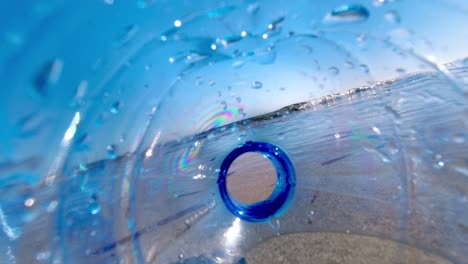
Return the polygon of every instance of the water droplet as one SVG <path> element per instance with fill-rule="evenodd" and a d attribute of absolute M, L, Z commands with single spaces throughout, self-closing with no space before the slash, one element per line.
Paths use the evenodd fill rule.
<path fill-rule="evenodd" d="M 345 67 L 348 68 L 354 68 L 354 66 L 353 62 L 349 61 L 346 61 L 344 64 Z"/>
<path fill-rule="evenodd" d="M 434 155 L 433 159 L 434 163 L 434 167 L 440 169 L 444 167 L 445 166 L 445 162 L 441 159 L 443 158 L 441 154 L 438 154 Z"/>
<path fill-rule="evenodd" d="M 376 134 L 380 135 L 381 134 L 381 130 L 377 127 L 373 126 L 375 127 L 372 127 L 372 129 Z"/>
<path fill-rule="evenodd" d="M 388 11 L 384 16 L 385 20 L 389 22 L 390 23 L 395 24 L 399 24 L 401 22 L 401 18 L 399 13 L 397 11 L 391 10 L 393 11 Z"/>
<path fill-rule="evenodd" d="M 49 259 L 51 255 L 51 252 L 49 251 L 43 251 L 36 254 L 36 260 L 40 261 L 44 261 Z"/>
<path fill-rule="evenodd" d="M 79 170 L 82 172 L 84 172 L 88 170 L 88 168 L 86 164 L 84 163 L 80 163 L 79 166 Z"/>
<path fill-rule="evenodd" d="M 25 200 L 24 205 L 27 207 L 32 207 L 35 203 L 35 199 L 33 198 L 29 198 Z"/>
<path fill-rule="evenodd" d="M 188 63 L 194 63 L 203 60 L 207 58 L 207 56 L 194 51 L 190 51 L 185 57 L 185 62 Z"/>
<path fill-rule="evenodd" d="M 375 0 L 374 2 L 373 0 L 373 4 L 375 7 L 379 7 L 387 3 L 389 1 L 383 0 Z"/>
<path fill-rule="evenodd" d="M 208 83 L 209 86 L 213 86 L 217 83 L 213 80 L 209 80 Z"/>
<path fill-rule="evenodd" d="M 281 235 L 280 234 L 280 229 L 281 225 L 280 224 L 280 220 L 278 219 L 271 219 L 269 223 L 269 224 L 273 230 L 274 234 L 277 236 Z"/>
<path fill-rule="evenodd" d="M 325 18 L 326 21 L 335 22 L 358 22 L 367 20 L 369 16 L 369 12 L 364 6 L 357 4 L 350 4 L 348 5 L 344 5 L 337 7 L 330 12 Z"/>
<path fill-rule="evenodd" d="M 261 89 L 263 87 L 263 83 L 262 83 L 258 81 L 254 81 L 253 83 L 252 81 L 251 88 L 256 89 Z"/>
<path fill-rule="evenodd" d="M 334 136 L 337 140 L 338 139 L 342 137 L 341 136 L 339 133 L 335 133 Z"/>
<path fill-rule="evenodd" d="M 275 50 L 274 46 L 270 46 L 268 47 L 259 49 L 254 52 L 246 54 L 252 58 L 252 60 L 260 64 L 272 64 L 275 62 L 277 55 L 276 48 Z"/>
<path fill-rule="evenodd" d="M 464 134 L 460 133 L 457 133 L 453 135 L 452 138 L 453 142 L 460 144 L 465 142 L 465 138 Z"/>
<path fill-rule="evenodd" d="M 391 163 L 392 161 L 389 156 L 385 151 L 386 149 L 383 148 L 378 146 L 376 147 L 371 144 L 363 143 L 363 149 L 368 152 L 370 153 L 374 153 L 385 163 Z"/>
<path fill-rule="evenodd" d="M 55 201 L 51 201 L 48 206 L 47 208 L 47 212 L 52 213 L 50 212 L 54 212 L 58 205 L 58 202 L 54 200 Z"/>
<path fill-rule="evenodd" d="M 395 122 L 399 122 L 400 118 L 401 120 L 401 115 L 392 107 L 388 105 L 387 106 L 386 104 L 385 109 L 390 115 L 392 115 L 395 120 Z"/>
<path fill-rule="evenodd" d="M 184 258 L 184 254 L 182 253 L 180 253 L 178 257 L 179 259 L 183 259 Z"/>
<path fill-rule="evenodd" d="M 367 65 L 366 64 L 362 64 L 359 66 L 364 73 L 367 74 L 369 73 L 369 69 Z"/>
<path fill-rule="evenodd" d="M 238 35 L 234 35 L 232 36 L 228 36 L 221 39 L 217 39 L 216 41 L 225 47 L 226 47 L 237 42 L 238 42 L 243 39 L 243 37 Z"/>
<path fill-rule="evenodd" d="M 387 153 L 386 153 L 382 150 L 378 149 L 377 151 L 376 149 L 376 152 L 384 163 L 391 163 L 392 161 L 388 155 Z"/>
<path fill-rule="evenodd" d="M 198 86 L 199 86 L 203 85 L 204 81 L 203 77 L 199 76 L 197 76 L 195 81 L 195 85 Z"/>
<path fill-rule="evenodd" d="M 242 100 L 241 97 L 237 97 L 236 99 L 237 103 L 241 103 Z"/>
<path fill-rule="evenodd" d="M 88 87 L 88 81 L 84 80 L 81 80 L 76 90 L 75 96 L 73 100 L 72 106 L 79 106 L 83 104 L 83 99 L 87 91 Z"/>
<path fill-rule="evenodd" d="M 242 67 L 245 63 L 244 61 L 234 61 L 232 64 L 233 68 L 234 68 L 238 69 Z"/>
<path fill-rule="evenodd" d="M 267 38 L 279 35 L 281 33 L 281 29 L 280 24 L 284 22 L 285 18 L 286 17 L 280 17 L 278 18 L 267 25 L 267 29 L 266 30 L 262 36 L 263 39 L 267 39 Z"/>
<path fill-rule="evenodd" d="M 110 159 L 115 159 L 116 157 L 116 146 L 114 145 L 109 145 L 105 148 L 107 149 L 108 157 Z"/>
<path fill-rule="evenodd" d="M 98 198 L 96 194 L 92 194 L 90 198 L 88 200 L 89 203 L 88 208 L 91 214 L 95 215 L 99 213 L 101 210 L 100 204 L 99 203 Z"/>
<path fill-rule="evenodd" d="M 175 20 L 174 22 L 174 26 L 177 27 L 181 27 L 182 26 L 182 22 L 179 20 Z"/>
<path fill-rule="evenodd" d="M 92 203 L 91 203 L 89 207 L 90 213 L 94 215 L 98 214 L 101 210 L 101 208 L 98 202 L 94 202 Z"/>
<path fill-rule="evenodd" d="M 238 136 L 238 140 L 240 141 L 244 140 L 247 136 L 248 135 L 244 132 L 243 132 Z"/>
<path fill-rule="evenodd" d="M 40 112 L 33 112 L 26 115 L 18 120 L 15 125 L 17 130 L 16 135 L 20 138 L 29 138 L 37 134 L 46 126 L 46 121 L 42 119 L 44 118 L 38 113 Z"/>
<path fill-rule="evenodd" d="M 104 0 L 104 3 L 109 5 L 113 5 L 114 4 L 114 0 Z"/>
<path fill-rule="evenodd" d="M 125 28 L 125 32 L 116 40 L 116 43 L 121 46 L 125 45 L 127 43 L 133 39 L 139 31 L 140 29 L 138 25 L 130 25 Z"/>
<path fill-rule="evenodd" d="M 270 23 L 267 27 L 269 30 L 273 30 L 277 29 L 279 25 L 283 22 L 284 22 L 285 18 L 285 17 L 280 17 Z"/>
<path fill-rule="evenodd" d="M 259 9 L 260 9 L 260 5 L 257 3 L 253 3 L 249 4 L 247 8 L 247 12 L 252 15 L 256 15 L 254 14 L 258 13 Z"/>
<path fill-rule="evenodd" d="M 327 70 L 333 75 L 337 75 L 339 74 L 339 70 L 338 68 L 333 66 L 334 67 L 331 67 Z"/>
<path fill-rule="evenodd" d="M 394 70 L 400 75 L 402 75 L 406 74 L 406 70 L 402 68 L 398 68 Z"/>
<path fill-rule="evenodd" d="M 39 71 L 36 75 L 34 79 L 34 85 L 36 93 L 41 96 L 47 96 L 49 91 L 48 90 L 49 86 L 55 84 L 59 79 L 61 75 L 63 68 L 63 61 L 59 59 L 54 60 L 46 63 Z"/>
<path fill-rule="evenodd" d="M 119 113 L 121 104 L 119 101 L 117 101 L 113 103 L 110 110 L 110 113 L 115 114 Z"/>
<path fill-rule="evenodd" d="M 356 40 L 360 46 L 363 46 L 366 42 L 367 37 L 366 34 L 361 33 L 361 34 L 358 35 L 356 39 Z"/>

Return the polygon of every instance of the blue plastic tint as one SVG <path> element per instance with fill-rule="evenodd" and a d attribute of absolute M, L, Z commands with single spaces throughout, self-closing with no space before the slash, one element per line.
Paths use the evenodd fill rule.
<path fill-rule="evenodd" d="M 291 162 L 284 151 L 277 147 L 271 144 L 262 142 L 253 142 L 249 141 L 232 151 L 224 160 L 221 166 L 218 181 L 219 190 L 222 198 L 227 208 L 236 216 L 246 221 L 257 222 L 265 221 L 274 216 L 278 216 L 286 210 L 293 196 L 295 184 L 295 176 L 294 169 Z M 251 204 L 245 204 L 230 196 L 227 187 L 227 177 L 230 166 L 235 159 L 246 152 L 257 152 L 261 153 L 271 160 L 276 170 L 277 176 L 276 187 L 268 199 L 263 201 Z"/>

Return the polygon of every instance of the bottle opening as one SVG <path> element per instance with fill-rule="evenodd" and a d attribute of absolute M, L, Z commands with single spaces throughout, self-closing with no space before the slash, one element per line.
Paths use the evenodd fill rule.
<path fill-rule="evenodd" d="M 270 143 L 249 141 L 233 150 L 224 160 L 221 166 L 218 181 L 219 190 L 222 198 L 228 210 L 236 216 L 244 220 L 255 222 L 266 221 L 272 217 L 278 216 L 286 210 L 293 196 L 295 184 L 295 176 L 293 166 L 291 162 L 284 151 Z"/>

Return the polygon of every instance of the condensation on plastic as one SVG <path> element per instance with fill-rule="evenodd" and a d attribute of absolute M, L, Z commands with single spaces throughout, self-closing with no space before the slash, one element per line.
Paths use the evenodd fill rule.
<path fill-rule="evenodd" d="M 465 29 L 468 24 L 468 6 L 465 1 L 280 1 L 76 1 L 56 1 L 0 3 L 0 72 L 2 81 L 0 115 L 2 126 L 0 133 L 0 262 L 23 263 L 230 263 L 242 261 L 251 248 L 271 238 L 286 234 L 326 231 L 382 237 L 429 251 L 455 262 L 465 263 L 468 243 L 466 109 L 468 37 Z M 226 208 L 219 194 L 217 182 L 222 161 L 232 150 L 248 141 L 268 142 L 281 148 L 290 158 L 296 174 L 296 189 L 288 210 L 262 223 L 252 223 L 239 219 Z"/>

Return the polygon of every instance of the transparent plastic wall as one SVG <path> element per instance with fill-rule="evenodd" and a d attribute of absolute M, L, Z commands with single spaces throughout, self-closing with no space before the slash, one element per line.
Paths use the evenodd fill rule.
<path fill-rule="evenodd" d="M 350 263 L 361 261 L 395 263 L 468 263 L 468 146 L 467 142 L 468 32 L 468 3 L 464 0 L 260 1 L 175 1 L 159 0 L 29 1 L 0 1 L 0 263 Z M 223 159 L 247 142 L 265 142 L 283 150 L 295 171 L 294 192 L 282 210 L 261 221 L 248 221 L 228 209 L 218 187 Z"/>

